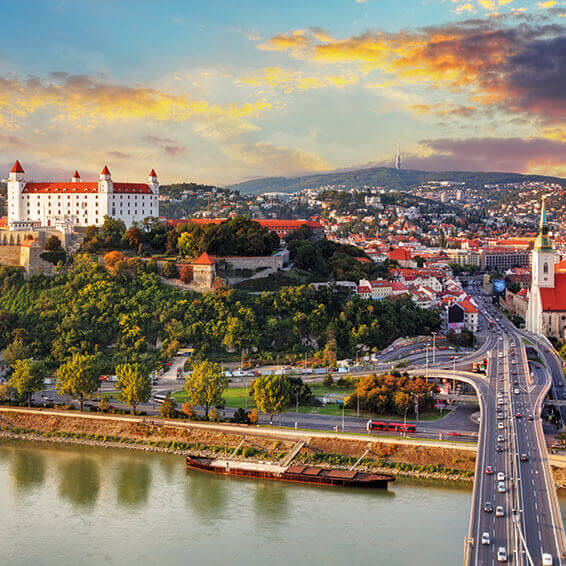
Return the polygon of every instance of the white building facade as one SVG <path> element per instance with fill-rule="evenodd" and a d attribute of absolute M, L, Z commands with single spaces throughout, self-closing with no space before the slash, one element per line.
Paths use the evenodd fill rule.
<path fill-rule="evenodd" d="M 106 215 L 124 222 L 127 227 L 148 217 L 159 217 L 159 185 L 155 171 L 151 170 L 147 183 L 129 183 L 113 182 L 109 170 L 105 166 L 100 174 L 98 182 L 82 182 L 76 170 L 71 182 L 25 182 L 25 172 L 17 160 L 10 173 L 7 186 L 8 226 L 10 230 L 26 230 L 31 228 L 53 226 L 101 226 Z"/>

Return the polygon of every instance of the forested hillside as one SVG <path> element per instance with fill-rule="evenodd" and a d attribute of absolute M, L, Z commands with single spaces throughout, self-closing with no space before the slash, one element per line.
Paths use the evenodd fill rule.
<path fill-rule="evenodd" d="M 109 372 L 121 361 L 138 361 L 154 368 L 159 361 L 173 354 L 180 344 L 192 344 L 201 354 L 213 357 L 229 348 L 236 353 L 246 349 L 250 354 L 270 359 L 331 349 L 339 356 L 352 356 L 362 346 L 368 349 L 382 349 L 398 337 L 427 333 L 440 327 L 438 313 L 417 308 L 410 299 L 368 301 L 327 289 L 318 290 L 305 286 L 256 295 L 246 294 L 231 290 L 205 295 L 180 291 L 162 284 L 157 274 L 146 272 L 145 262 L 133 261 L 127 268 L 112 272 L 87 255 L 79 255 L 66 273 L 50 278 L 36 276 L 24 281 L 20 272 L 13 268 L 0 267 L 0 349 L 19 340 L 35 359 L 46 360 L 51 367 L 56 367 L 73 354 L 102 352 Z M 163 342 L 163 350 L 156 347 Z"/>

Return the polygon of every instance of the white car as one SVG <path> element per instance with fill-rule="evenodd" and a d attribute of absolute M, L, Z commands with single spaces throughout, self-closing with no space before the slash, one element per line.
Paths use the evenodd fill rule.
<path fill-rule="evenodd" d="M 498 434 L 497 440 L 499 443 L 504 442 L 504 436 L 500 434 L 499 436 Z"/>
<path fill-rule="evenodd" d="M 542 556 L 542 565 L 545 566 L 552 566 L 553 562 L 553 559 L 551 554 L 547 553 L 543 553 Z"/>
<path fill-rule="evenodd" d="M 500 493 L 505 493 L 506 489 L 505 484 L 504 482 L 499 482 L 497 485 L 497 491 Z"/>
<path fill-rule="evenodd" d="M 496 509 L 496 513 L 495 511 L 496 517 L 504 517 L 504 510 L 503 506 L 497 506 Z"/>
<path fill-rule="evenodd" d="M 483 532 L 482 535 L 481 540 L 481 544 L 484 545 L 489 545 L 491 541 L 490 540 L 490 536 L 489 532 Z"/>
<path fill-rule="evenodd" d="M 505 476 L 504 472 L 498 472 L 497 475 L 497 481 L 501 482 L 504 481 L 505 481 Z"/>
<path fill-rule="evenodd" d="M 504 429 L 504 424 L 503 422 L 499 422 L 498 425 L 498 429 Z"/>
<path fill-rule="evenodd" d="M 521 391 L 517 388 L 514 389 L 514 394 L 518 395 L 520 392 Z"/>
<path fill-rule="evenodd" d="M 500 562 L 507 562 L 507 553 L 505 547 L 499 547 L 497 551 L 497 561 Z"/>

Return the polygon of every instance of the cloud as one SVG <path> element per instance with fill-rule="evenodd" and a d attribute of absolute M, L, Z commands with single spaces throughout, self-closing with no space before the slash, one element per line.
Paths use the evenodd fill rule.
<path fill-rule="evenodd" d="M 409 105 L 410 110 L 417 114 L 433 114 L 439 116 L 449 116 L 470 117 L 478 113 L 478 109 L 473 106 L 459 105 L 451 104 L 453 103 L 443 102 L 445 103 L 424 104 L 426 103 L 416 104 Z"/>
<path fill-rule="evenodd" d="M 505 171 L 514 172 L 527 172 L 558 175 L 566 173 L 564 157 L 566 153 L 566 141 L 555 140 L 544 138 L 497 138 L 444 139 L 424 140 L 419 142 L 422 150 L 429 155 L 413 155 L 404 157 L 404 165 L 408 168 L 431 170 Z"/>
<path fill-rule="evenodd" d="M 152 145 L 157 146 L 167 155 L 174 157 L 178 155 L 186 154 L 188 152 L 187 148 L 178 143 L 177 141 L 171 138 L 164 138 L 149 134 L 142 137 L 142 141 L 146 142 Z"/>
<path fill-rule="evenodd" d="M 323 159 L 317 155 L 298 148 L 291 148 L 267 142 L 258 142 L 246 144 L 233 144 L 229 150 L 230 154 L 240 160 L 248 166 L 254 166 L 257 174 L 273 175 L 288 174 L 297 174 L 331 169 L 330 165 Z"/>
<path fill-rule="evenodd" d="M 323 88 L 331 86 L 340 88 L 358 83 L 358 76 L 353 73 L 347 73 L 336 75 L 322 75 L 310 76 L 300 71 L 292 71 L 277 67 L 268 67 L 263 69 L 259 70 L 237 80 L 240 84 L 277 87 L 288 93 L 295 91 L 300 91 Z"/>
<path fill-rule="evenodd" d="M 270 104 L 265 101 L 257 101 L 238 105 L 234 103 L 220 105 L 201 100 L 195 100 L 186 95 L 173 94 L 140 85 L 134 87 L 104 83 L 90 76 L 82 75 L 70 75 L 58 72 L 50 75 L 47 82 L 34 76 L 22 81 L 12 78 L 0 77 L 0 126 L 4 122 L 13 126 L 24 117 L 39 110 L 49 110 L 54 121 L 67 121 L 85 129 L 92 127 L 102 121 L 126 121 L 142 119 L 158 122 L 179 122 L 194 119 L 208 122 L 221 121 L 228 119 L 241 122 L 242 128 L 246 129 L 246 120 L 269 108 Z"/>
<path fill-rule="evenodd" d="M 297 58 L 328 64 L 336 63 L 356 65 L 362 72 L 380 71 L 386 75 L 384 81 L 395 80 L 399 82 L 428 85 L 466 93 L 472 102 L 494 105 L 514 113 L 525 112 L 545 121 L 566 120 L 566 72 L 566 26 L 539 22 L 522 24 L 512 27 L 504 17 L 485 20 L 473 20 L 394 33 L 375 31 L 343 39 L 332 38 L 320 39 L 310 31 L 301 30 L 285 35 L 278 35 L 262 45 L 262 49 L 285 52 Z"/>
<path fill-rule="evenodd" d="M 120 151 L 109 151 L 108 154 L 110 157 L 121 160 L 128 160 L 133 158 L 133 156 Z"/>

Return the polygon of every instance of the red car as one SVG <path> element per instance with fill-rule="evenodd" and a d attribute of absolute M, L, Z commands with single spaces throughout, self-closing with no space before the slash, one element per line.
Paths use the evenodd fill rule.
<path fill-rule="evenodd" d="M 493 471 L 491 466 L 487 466 L 485 470 L 485 473 L 489 475 L 490 475 L 494 472 Z"/>

